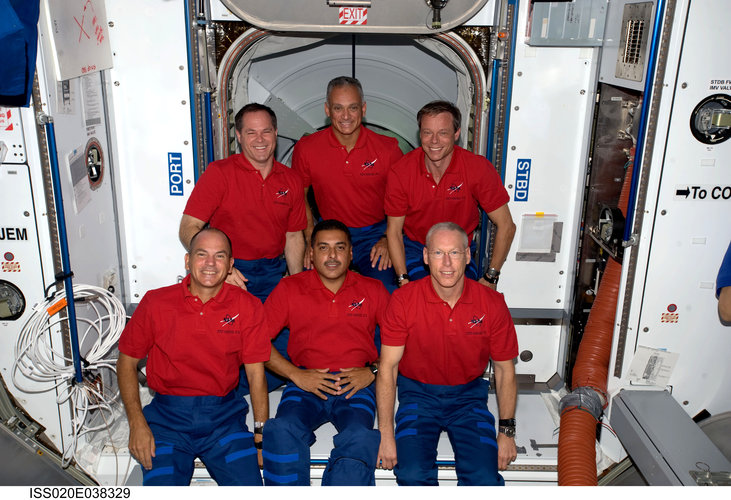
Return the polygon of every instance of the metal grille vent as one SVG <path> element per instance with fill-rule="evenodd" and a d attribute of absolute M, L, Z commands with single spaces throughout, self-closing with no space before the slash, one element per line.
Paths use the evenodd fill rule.
<path fill-rule="evenodd" d="M 644 39 L 645 21 L 641 19 L 630 19 L 626 25 L 626 34 L 625 32 L 626 41 L 622 57 L 622 63 L 634 65 L 639 64 L 641 57 L 641 51 L 642 43 Z"/>
<path fill-rule="evenodd" d="M 621 37 L 617 53 L 615 77 L 638 82 L 643 81 L 646 61 L 647 40 L 651 35 L 651 17 L 653 5 L 651 1 L 641 3 L 629 3 L 624 6 L 622 22 L 617 28 Z"/>

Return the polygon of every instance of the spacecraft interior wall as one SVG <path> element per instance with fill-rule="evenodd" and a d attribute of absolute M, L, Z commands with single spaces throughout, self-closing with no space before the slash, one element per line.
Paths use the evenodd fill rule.
<path fill-rule="evenodd" d="M 536 314 L 551 317 L 553 312 L 568 311 L 572 291 L 576 249 L 578 238 L 596 82 L 598 49 L 569 47 L 531 47 L 518 35 L 513 64 L 513 81 L 508 133 L 505 148 L 505 184 L 511 198 L 509 205 L 517 230 L 509 256 L 502 270 L 499 286 L 510 309 L 536 310 Z M 527 21 L 528 2 L 521 2 L 517 33 L 524 33 Z"/>
<path fill-rule="evenodd" d="M 722 259 L 731 239 L 731 227 L 726 216 L 731 212 L 731 141 L 721 139 L 724 130 L 704 143 L 693 135 L 696 114 L 706 102 L 722 111 L 724 102 L 731 102 L 731 62 L 708 49 L 724 44 L 724 27 L 731 18 L 722 0 L 703 2 L 678 2 L 669 45 L 667 70 L 659 103 L 658 126 L 651 159 L 646 202 L 636 209 L 645 215 L 636 255 L 638 266 L 633 288 L 619 291 L 632 296 L 626 337 L 622 339 L 624 355 L 618 354 L 620 332 L 616 330 L 611 373 L 621 372 L 609 382 L 615 391 L 624 386 L 652 389 L 668 389 L 689 415 L 694 416 L 705 410 L 712 415 L 731 410 L 731 370 L 727 361 L 731 346 L 730 327 L 721 323 L 717 312 L 716 279 Z"/>
<path fill-rule="evenodd" d="M 112 26 L 109 33 L 115 64 L 109 72 L 110 117 L 113 124 L 114 150 L 118 165 L 117 186 L 121 218 L 123 266 L 128 288 L 128 303 L 137 303 L 147 291 L 174 283 L 185 275 L 183 255 L 186 251 L 178 239 L 178 228 L 185 204 L 194 184 L 194 163 L 185 25 L 185 11 L 182 3 L 157 0 L 133 0 L 124 2 L 112 2 L 107 5 L 107 16 Z"/>

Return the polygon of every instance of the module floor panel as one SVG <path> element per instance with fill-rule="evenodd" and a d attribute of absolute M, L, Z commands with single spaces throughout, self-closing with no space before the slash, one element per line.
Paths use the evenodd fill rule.
<path fill-rule="evenodd" d="M 557 480 L 557 454 L 558 432 L 554 417 L 542 394 L 537 392 L 519 394 L 516 415 L 517 422 L 516 443 L 519 451 L 517 460 L 503 474 L 507 484 L 555 484 Z M 313 463 L 311 470 L 312 484 L 319 484 L 325 464 L 329 456 L 336 430 L 332 424 L 325 424 L 315 431 L 316 441 L 311 448 L 311 459 Z M 105 484 L 115 484 L 120 470 L 122 475 L 127 468 L 129 457 L 127 450 L 119 450 L 117 459 L 112 453 L 104 453 L 98 468 L 98 479 Z M 438 445 L 438 460 L 440 464 L 439 476 L 440 484 L 447 485 L 456 485 L 456 476 L 453 465 L 454 457 L 447 435 L 443 432 Z M 214 484 L 203 465 L 198 461 L 192 485 L 210 485 Z M 376 470 L 376 480 L 378 485 L 396 485 L 392 471 Z M 141 483 L 141 473 L 138 465 L 134 465 L 126 481 L 120 481 L 132 485 Z M 270 414 L 274 416 L 281 397 L 281 389 L 270 393 Z M 497 417 L 498 413 L 495 394 L 491 391 L 488 403 L 489 410 Z M 247 418 L 248 427 L 253 429 L 253 418 L 250 412 Z"/>

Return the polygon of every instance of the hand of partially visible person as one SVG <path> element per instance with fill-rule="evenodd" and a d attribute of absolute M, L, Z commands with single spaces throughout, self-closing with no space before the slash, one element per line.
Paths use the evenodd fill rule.
<path fill-rule="evenodd" d="M 392 267 L 392 264 L 389 255 L 387 240 L 384 236 L 372 247 L 370 254 L 371 266 L 375 268 L 378 263 L 378 270 L 381 271 Z"/>
<path fill-rule="evenodd" d="M 303 261 L 303 269 L 306 270 L 311 270 L 313 267 L 310 252 L 305 249 Z"/>
<path fill-rule="evenodd" d="M 337 395 L 341 389 L 339 383 L 340 378 L 336 375 L 329 373 L 329 369 L 300 369 L 296 374 L 291 377 L 292 381 L 301 389 L 314 394 L 324 400 L 328 400 L 326 394 Z"/>
<path fill-rule="evenodd" d="M 155 457 L 155 443 L 153 434 L 146 422 L 138 422 L 140 423 L 130 424 L 129 442 L 128 447 L 130 452 L 140 463 L 146 470 L 151 470 L 152 466 L 152 457 Z"/>
<path fill-rule="evenodd" d="M 375 376 L 368 367 L 357 367 L 353 368 L 340 368 L 340 386 L 341 388 L 338 394 L 346 394 L 346 399 L 348 399 L 360 390 L 370 385 L 375 380 Z"/>
<path fill-rule="evenodd" d="M 502 433 L 497 433 L 498 455 L 498 470 L 505 470 L 509 464 L 516 460 L 517 456 L 517 450 L 514 438 L 511 438 Z"/>
<path fill-rule="evenodd" d="M 390 470 L 398 463 L 395 439 L 393 435 L 384 436 L 382 432 L 376 464 L 377 468 Z"/>
<path fill-rule="evenodd" d="M 226 280 L 227 283 L 234 285 L 243 289 L 243 290 L 247 290 L 246 284 L 248 280 L 238 269 L 232 268 L 227 277 Z"/>

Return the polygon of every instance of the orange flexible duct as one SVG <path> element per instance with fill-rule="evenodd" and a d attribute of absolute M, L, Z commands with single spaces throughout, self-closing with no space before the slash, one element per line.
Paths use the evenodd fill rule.
<path fill-rule="evenodd" d="M 579 403 L 562 408 L 560 426 L 558 452 L 558 484 L 570 486 L 597 486 L 596 455 L 595 451 L 596 433 L 596 425 L 602 409 L 592 412 L 583 407 L 583 395 L 594 392 L 594 400 L 604 408 L 608 401 L 607 393 L 608 373 L 619 288 L 622 266 L 611 258 L 607 263 L 584 332 L 573 369 L 572 386 L 574 390 L 568 401 L 573 402 L 578 398 Z M 618 205 L 623 214 L 626 213 L 632 174 L 631 163 L 625 174 L 625 179 Z"/>

